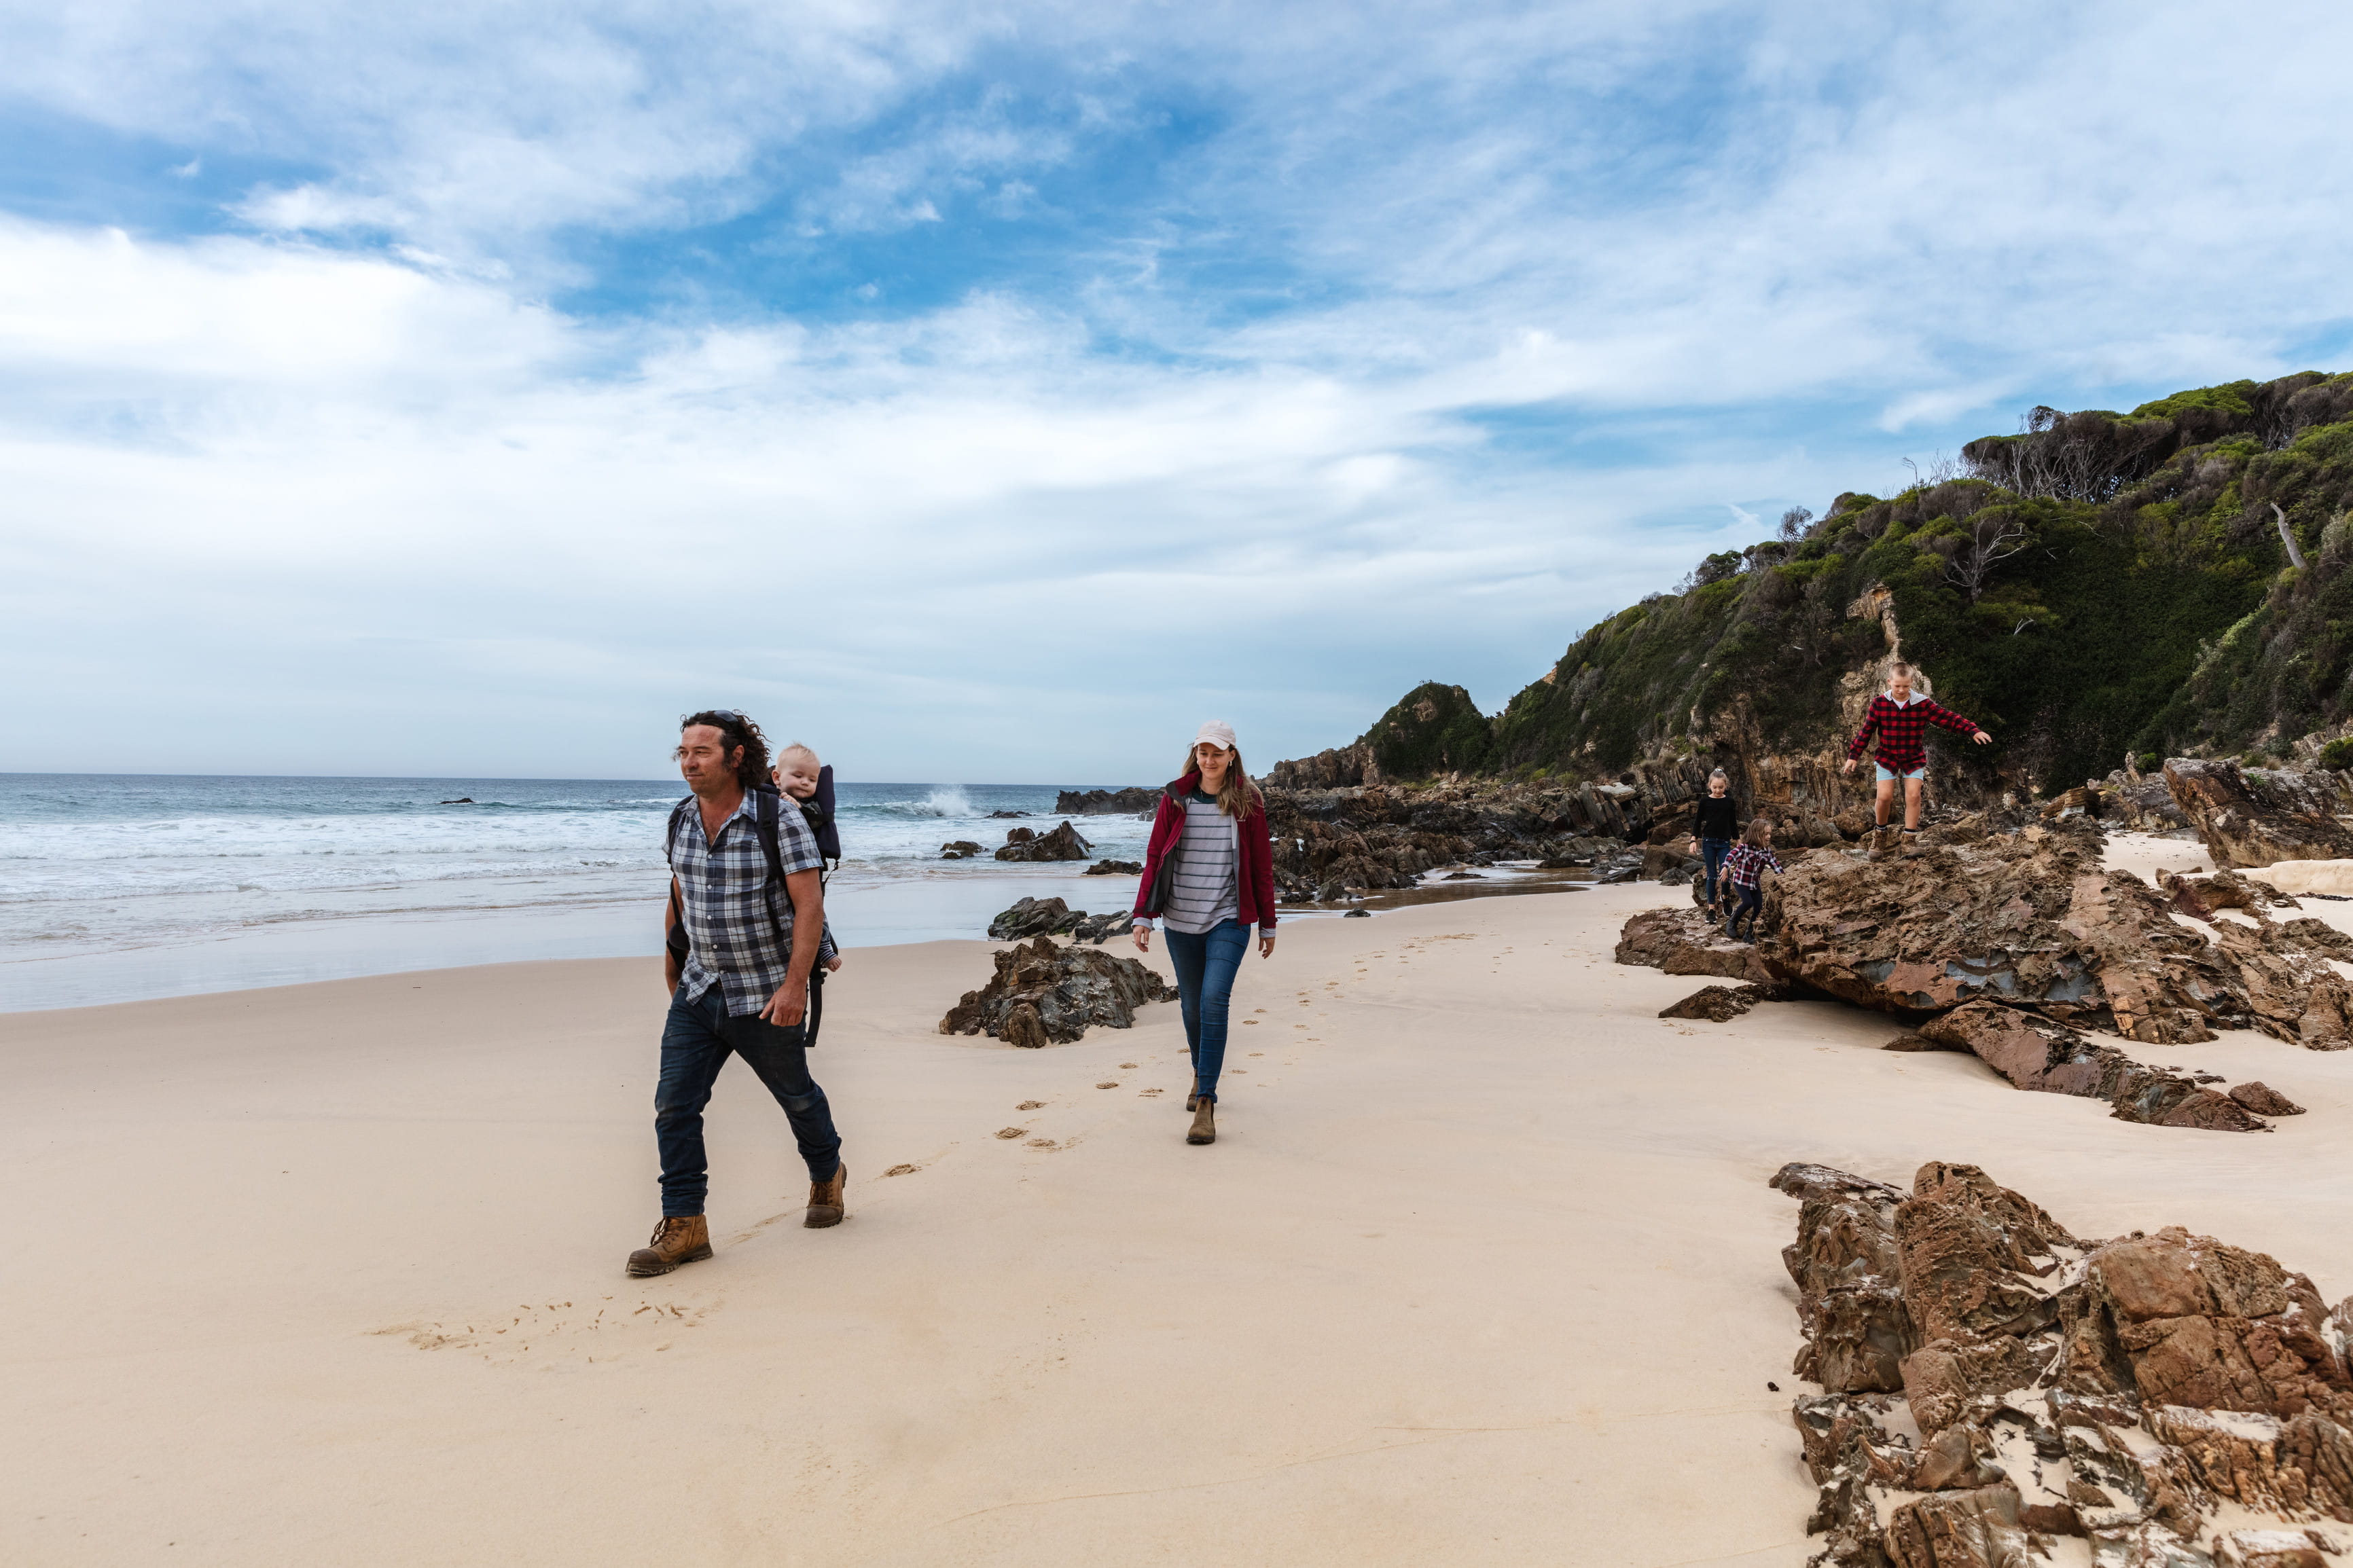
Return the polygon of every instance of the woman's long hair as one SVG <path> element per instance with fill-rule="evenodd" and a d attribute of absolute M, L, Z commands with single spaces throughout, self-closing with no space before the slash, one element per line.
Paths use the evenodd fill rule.
<path fill-rule="evenodd" d="M 1753 818 L 1744 832 L 1743 840 L 1751 847 L 1764 847 L 1767 837 L 1772 826 L 1769 817 L 1759 816 Z"/>
<path fill-rule="evenodd" d="M 1237 747 L 1232 749 L 1224 784 L 1217 798 L 1221 814 L 1235 817 L 1245 816 L 1261 808 L 1264 804 L 1261 794 L 1244 771 L 1241 756 Z M 1198 761 L 1189 748 L 1177 778 L 1199 772 Z"/>

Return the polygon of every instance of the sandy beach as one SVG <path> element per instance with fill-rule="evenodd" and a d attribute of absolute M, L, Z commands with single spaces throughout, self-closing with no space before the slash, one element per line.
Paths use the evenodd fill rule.
<path fill-rule="evenodd" d="M 2128 1126 L 2096 1101 L 2012 1091 L 1973 1058 L 1881 1052 L 1889 1021 L 1833 1004 L 1772 1005 L 1724 1026 L 1654 1016 L 1701 983 L 1609 962 L 1621 921 L 1684 890 L 1637 884 L 1300 923 L 1243 976 L 1218 1145 L 1184 1145 L 1184 1046 L 1175 1006 L 1038 1053 L 933 1032 L 944 1008 L 987 975 L 989 943 L 938 942 L 853 952 L 815 1061 L 845 1134 L 851 1217 L 830 1232 L 798 1227 L 805 1186 L 780 1114 L 740 1064 L 724 1074 L 711 1118 L 716 1258 L 647 1282 L 620 1272 L 657 1215 L 649 1103 L 662 995 L 650 961 L 505 964 L 0 1017 L 6 1186 L 28 1224 L 1 1289 L 13 1409 L 0 1449 L 8 1562 L 47 1565 L 546 1563 L 1799 1564 L 1813 1494 L 1788 1417 L 1795 1296 L 1779 1260 L 1797 1206 L 1764 1184 L 1785 1160 L 1812 1159 L 1901 1184 L 1928 1158 L 1978 1163 L 2089 1236 L 2177 1223 L 2276 1255 L 2335 1300 L 2352 1289 L 2353 1061 L 2245 1033 L 2149 1057 L 2263 1079 L 2311 1110 L 2260 1137 Z"/>

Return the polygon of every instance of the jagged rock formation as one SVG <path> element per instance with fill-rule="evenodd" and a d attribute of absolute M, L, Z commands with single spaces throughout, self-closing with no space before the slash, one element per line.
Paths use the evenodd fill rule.
<path fill-rule="evenodd" d="M 1126 786 L 1114 792 L 1098 788 L 1082 792 L 1071 790 L 1060 790 L 1054 810 L 1056 815 L 1132 815 L 1155 811 L 1161 790 L 1138 786 Z"/>
<path fill-rule="evenodd" d="M 990 939 L 1020 941 L 1045 935 L 1069 935 L 1075 941 L 1101 944 L 1109 936 L 1132 931 L 1134 916 L 1125 911 L 1098 915 L 1069 909 L 1063 899 L 1024 897 L 994 918 L 987 931 Z"/>
<path fill-rule="evenodd" d="M 2263 867 L 2287 860 L 2353 858 L 2353 833 L 2336 815 L 2352 805 L 2332 775 L 2309 775 L 2284 770 L 2242 770 L 2236 763 L 2177 758 L 2164 763 L 2164 777 L 2169 792 L 2220 867 Z"/>
<path fill-rule="evenodd" d="M 1616 963 L 1657 968 L 1672 975 L 1715 975 L 1762 984 L 1775 984 L 1778 978 L 1764 963 L 1755 944 L 1736 941 L 1699 909 L 1670 907 L 1641 911 L 1627 921 L 1613 955 Z"/>
<path fill-rule="evenodd" d="M 997 860 L 1029 862 L 1080 860 L 1086 858 L 1092 846 L 1066 821 L 1043 835 L 1027 827 L 1009 830 L 1006 845 L 995 852 Z"/>
<path fill-rule="evenodd" d="M 2339 1551 L 2338 1533 L 2310 1530 L 2307 1521 L 2353 1521 L 2353 1392 L 2343 1351 L 2353 1300 L 2327 1311 L 2310 1280 L 2266 1257 L 2172 1228 L 2101 1242 L 2075 1238 L 2051 1215 L 1973 1166 L 1932 1163 L 1921 1168 L 1909 1192 L 1813 1164 L 1785 1165 L 1771 1184 L 1801 1201 L 1797 1240 L 1782 1256 L 1799 1291 L 1802 1343 L 1793 1371 L 1823 1389 L 1793 1401 L 1793 1417 L 1820 1499 L 1808 1529 L 1827 1538 L 1811 1563 L 1834 1568 L 2022 1568 L 2049 1555 L 2049 1536 L 2088 1536 L 2094 1564 L 2156 1568 L 2300 1560 L 2294 1553 Z M 2200 1540 L 2225 1504 L 2271 1519 L 2238 1517 Z"/>
<path fill-rule="evenodd" d="M 1660 1018 L 1678 1018 L 1725 1023 L 1748 1012 L 1757 1003 L 1786 999 L 1783 987 L 1754 984 L 1733 987 L 1707 985 L 1658 1013 Z"/>
<path fill-rule="evenodd" d="M 2353 992 L 2326 961 L 2353 957 L 2353 941 L 2316 920 L 2274 921 L 2265 905 L 2282 897 L 2265 887 L 2257 899 L 2238 878 L 2171 879 L 2162 892 L 2126 871 L 2100 868 L 2097 834 L 2067 825 L 1989 835 L 1967 823 L 1925 834 L 1918 854 L 1874 861 L 1831 852 L 1797 858 L 1767 895 L 1763 961 L 1774 974 L 1869 1007 L 1912 1016 L 1947 1011 L 1978 997 L 2037 1010 L 2060 1022 L 2105 1029 L 2147 1044 L 2211 1040 L 2215 1028 L 2253 1027 L 2316 1049 L 2339 1049 L 2352 1043 Z M 2209 933 L 2186 929 L 2171 918 L 2175 911 L 2203 916 Z M 2226 919 L 2204 908 L 2213 899 L 2247 902 Z"/>
<path fill-rule="evenodd" d="M 1143 867 L 1140 862 L 1107 859 L 1093 863 L 1084 874 L 1089 876 L 1106 875 L 1140 875 Z"/>
<path fill-rule="evenodd" d="M 972 858 L 981 853 L 982 846 L 969 839 L 946 842 L 942 845 L 941 858 L 956 859 Z"/>
<path fill-rule="evenodd" d="M 1078 1040 L 1089 1026 L 1131 1027 L 1135 1009 L 1150 1002 L 1174 1000 L 1177 993 L 1141 962 L 1079 946 L 1057 946 L 1049 937 L 1042 936 L 995 954 L 996 974 L 982 989 L 967 993 L 940 1021 L 940 1034 L 990 1035 L 1015 1046 L 1034 1047 Z"/>
<path fill-rule="evenodd" d="M 1980 999 L 1925 1023 L 1917 1033 L 1928 1042 L 1972 1053 L 2019 1089 L 2105 1100 L 2118 1120 L 2154 1125 L 2237 1131 L 2266 1131 L 2266 1125 L 2249 1113 L 2252 1103 L 2203 1087 L 2200 1079 L 2140 1064 L 2113 1047 L 2097 1044 L 2073 1030 L 2038 1015 Z"/>

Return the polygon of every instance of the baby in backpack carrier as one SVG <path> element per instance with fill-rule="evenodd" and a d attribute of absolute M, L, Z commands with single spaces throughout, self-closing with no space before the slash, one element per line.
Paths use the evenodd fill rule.
<path fill-rule="evenodd" d="M 822 765 L 819 757 L 807 746 L 796 742 L 778 752 L 771 777 L 782 796 L 800 805 L 813 830 L 825 825 L 828 819 L 821 808 L 811 804 L 819 788 Z M 829 973 L 840 970 L 842 960 L 828 918 L 824 942 L 824 968 Z"/>

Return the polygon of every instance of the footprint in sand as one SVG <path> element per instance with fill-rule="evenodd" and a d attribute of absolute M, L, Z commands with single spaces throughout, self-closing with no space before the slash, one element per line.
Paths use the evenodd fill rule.
<path fill-rule="evenodd" d="M 1099 1089 L 1112 1089 L 1120 1087 L 1119 1083 L 1115 1081 L 1105 1081 L 1098 1083 L 1095 1087 Z"/>
<path fill-rule="evenodd" d="M 1048 1139 L 1032 1139 L 1027 1146 L 1034 1148 L 1051 1150 L 1059 1147 L 1053 1140 Z"/>
<path fill-rule="evenodd" d="M 1047 1102 L 1036 1100 L 1025 1100 L 1017 1106 L 1018 1110 L 1030 1110 L 1044 1108 Z"/>
<path fill-rule="evenodd" d="M 1124 1070 L 1135 1070 L 1140 1064 L 1133 1062 L 1125 1062 L 1118 1065 Z"/>
<path fill-rule="evenodd" d="M 902 1163 L 889 1168 L 882 1173 L 884 1176 L 889 1177 L 916 1173 L 922 1167 L 910 1163 Z"/>
<path fill-rule="evenodd" d="M 1008 1127 L 997 1131 L 995 1135 L 998 1140 L 1011 1140 L 1022 1137 L 1027 1133 L 1028 1129 L 1019 1127 Z"/>
<path fill-rule="evenodd" d="M 676 1330 L 696 1327 L 719 1300 L 641 1300 L 632 1310 L 608 1295 L 593 1303 L 553 1302 L 480 1314 L 468 1320 L 417 1321 L 371 1331 L 374 1335 L 406 1334 L 409 1345 L 421 1350 L 471 1351 L 494 1364 L 513 1364 L 527 1356 L 546 1368 L 560 1361 L 612 1362 L 635 1350 L 667 1349 Z"/>

